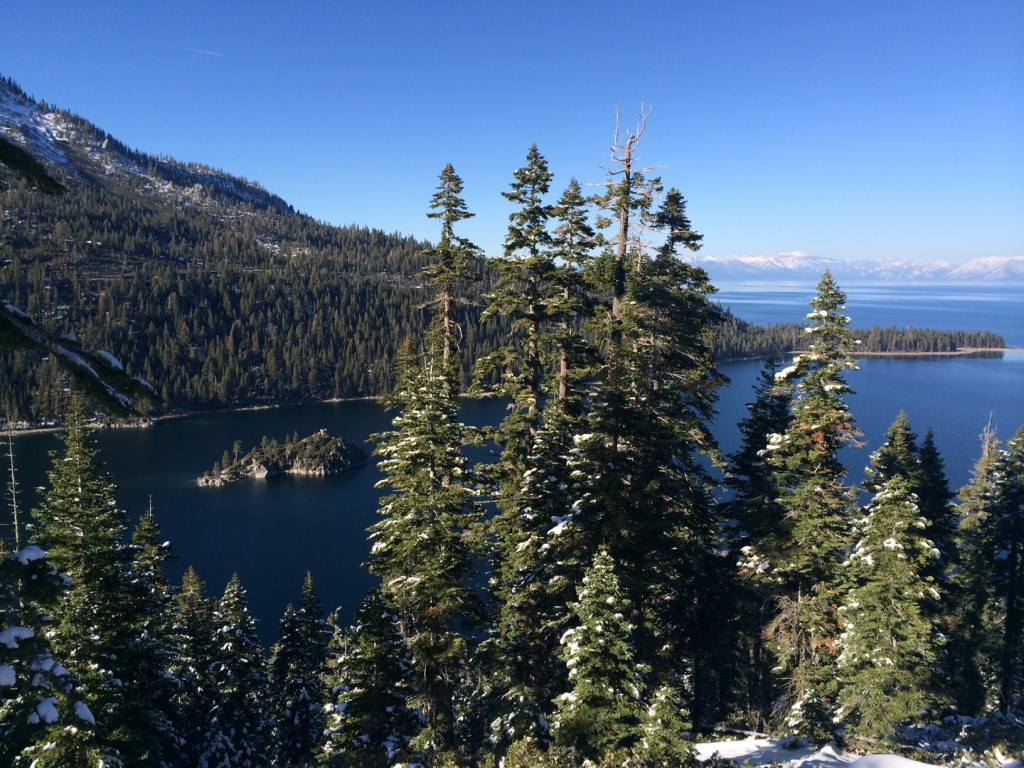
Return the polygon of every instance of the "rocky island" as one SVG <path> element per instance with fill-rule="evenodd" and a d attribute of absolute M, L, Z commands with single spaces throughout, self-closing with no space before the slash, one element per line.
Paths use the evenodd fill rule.
<path fill-rule="evenodd" d="M 297 436 L 282 444 L 265 436 L 258 447 L 239 458 L 240 443 L 236 442 L 234 460 L 226 450 L 222 460 L 215 463 L 214 468 L 197 479 L 198 486 L 217 487 L 245 478 L 265 478 L 280 474 L 328 475 L 365 465 L 367 456 L 360 447 L 342 438 L 330 435 L 324 428 L 308 437 L 299 440 Z"/>

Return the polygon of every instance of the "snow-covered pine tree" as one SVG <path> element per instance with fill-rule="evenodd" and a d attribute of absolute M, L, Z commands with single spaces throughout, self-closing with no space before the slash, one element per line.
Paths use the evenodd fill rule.
<path fill-rule="evenodd" d="M 872 453 L 863 486 L 866 491 L 876 493 L 891 479 L 898 476 L 907 480 L 921 516 L 928 523 L 928 537 L 940 555 L 927 561 L 925 571 L 937 590 L 938 597 L 928 597 L 923 607 L 929 618 L 936 619 L 942 631 L 948 631 L 951 625 L 952 599 L 953 590 L 949 578 L 952 567 L 946 558 L 955 554 L 956 520 L 941 458 L 935 445 L 931 429 L 920 448 L 905 411 L 901 411 L 886 432 L 883 444 Z"/>
<path fill-rule="evenodd" d="M 733 495 L 724 505 L 729 548 L 737 565 L 740 580 L 734 597 L 739 605 L 737 633 L 740 652 L 746 659 L 747 680 L 743 710 L 752 714 L 751 728 L 764 731 L 768 729 L 775 697 L 772 669 L 774 662 L 764 642 L 765 629 L 771 620 L 776 582 L 767 576 L 768 568 L 762 560 L 766 538 L 782 523 L 786 513 L 779 501 L 780 491 L 775 485 L 776 475 L 765 451 L 770 434 L 784 434 L 789 427 L 792 389 L 775 381 L 778 361 L 772 357 L 765 363 L 755 387 L 755 400 L 747 405 L 749 415 L 739 423 L 741 442 L 739 450 L 730 455 L 726 483 Z"/>
<path fill-rule="evenodd" d="M 988 534 L 989 511 L 997 494 L 998 478 L 996 467 L 1000 444 L 992 427 L 988 424 L 981 435 L 981 453 L 973 468 L 969 482 L 959 490 L 956 508 L 960 521 L 957 534 L 958 567 L 952 577 L 952 585 L 959 598 L 955 606 L 953 630 L 950 637 L 950 658 L 953 664 L 950 686 L 959 709 L 970 715 L 979 715 L 995 705 L 996 699 L 990 683 L 997 677 L 996 666 L 1000 609 L 992 594 L 995 578 L 991 538 Z"/>
<path fill-rule="evenodd" d="M 961 536 L 961 560 L 957 581 L 965 598 L 957 629 L 957 640 L 965 657 L 962 672 L 965 696 L 972 712 L 987 706 L 996 706 L 1003 714 L 1021 705 L 1024 695 L 1024 426 L 1000 449 L 988 429 L 983 437 L 983 452 L 969 484 L 960 492 Z"/>
<path fill-rule="evenodd" d="M 552 697 L 564 687 L 564 668 L 555 656 L 558 640 L 571 618 L 569 606 L 586 565 L 577 552 L 579 530 L 568 523 L 573 494 L 567 459 L 581 424 L 580 370 L 590 349 L 579 332 L 590 303 L 584 300 L 580 265 L 588 259 L 594 240 L 578 185 L 572 181 L 555 209 L 542 203 L 551 176 L 544 159 L 533 147 L 505 197 L 523 206 L 511 215 L 500 284 L 492 298 L 491 311 L 509 314 L 521 338 L 498 354 L 507 373 L 499 391 L 512 398 L 512 410 L 499 428 L 495 439 L 504 447 L 499 463 L 486 468 L 496 484 L 499 512 L 492 521 L 494 574 L 491 583 L 499 613 L 494 642 L 485 645 L 480 656 L 491 661 L 492 679 L 484 682 L 488 692 L 477 706 L 483 709 L 495 744 L 518 738 L 547 740 Z M 546 226 L 551 217 L 557 217 L 556 233 L 549 235 Z"/>
<path fill-rule="evenodd" d="M 44 608 L 65 588 L 65 582 L 48 562 L 42 550 L 34 544 L 11 554 L 0 542 L 0 765 L 83 766 L 112 765 L 113 761 L 102 753 L 95 737 L 95 723 L 89 708 L 76 689 L 75 681 L 65 667 L 54 658 L 47 636 L 51 623 Z"/>
<path fill-rule="evenodd" d="M 269 692 L 265 659 L 256 633 L 255 622 L 249 612 L 245 593 L 237 574 L 232 574 L 213 616 L 214 628 L 215 657 L 208 671 L 212 689 L 213 701 L 198 763 L 199 768 L 217 768 L 223 765 L 253 768 L 270 764 L 269 738 L 274 725 L 268 714 Z"/>
<path fill-rule="evenodd" d="M 273 646 L 269 666 L 273 719 L 276 725 L 273 741 L 274 764 L 296 768 L 315 765 L 317 751 L 325 726 L 325 708 L 327 697 L 325 679 L 328 636 L 322 603 L 317 593 L 311 573 L 307 572 L 303 586 L 300 606 L 297 611 L 289 604 L 281 621 L 279 641 Z"/>
<path fill-rule="evenodd" d="M 454 312 L 460 285 L 475 274 L 476 247 L 454 234 L 454 224 L 470 216 L 461 197 L 462 182 L 450 165 L 444 169 L 429 217 L 442 219 L 441 242 L 425 254 L 433 260 L 423 272 L 436 292 L 431 329 L 421 350 L 407 344 L 398 363 L 399 379 L 385 406 L 397 411 L 391 431 L 375 437 L 385 479 L 378 485 L 393 491 L 380 502 L 381 521 L 370 528 L 372 545 L 368 564 L 370 571 L 382 579 L 385 599 L 395 610 L 413 659 L 416 692 L 410 704 L 422 713 L 425 723 L 415 746 L 426 752 L 451 748 L 455 745 L 456 691 L 464 678 L 469 649 L 465 632 L 480 622 L 481 601 L 471 582 L 474 569 L 474 533 L 481 515 L 474 501 L 475 487 L 462 447 L 471 439 L 471 430 L 458 420 L 459 377 L 455 352 L 461 331 Z"/>
<path fill-rule="evenodd" d="M 148 736 L 155 735 L 159 739 L 146 746 L 146 752 L 136 755 L 145 760 L 175 765 L 182 757 L 182 735 L 177 731 L 178 715 L 173 702 L 177 684 L 168 673 L 176 651 L 173 638 L 174 595 L 162 567 L 174 557 L 169 542 L 162 539 L 160 528 L 151 509 L 140 517 L 131 537 L 132 562 L 129 597 L 134 601 L 129 612 L 136 624 L 129 630 L 136 638 L 133 644 L 131 664 L 133 671 L 128 705 L 137 711 L 144 719 L 138 726 L 127 726 Z M 130 754 L 126 749 L 126 761 Z"/>
<path fill-rule="evenodd" d="M 527 739 L 547 743 L 554 696 L 565 690 L 566 671 L 558 656 L 559 639 L 573 621 L 572 605 L 587 565 L 580 559 L 585 550 L 581 529 L 572 518 L 573 479 L 567 463 L 580 422 L 565 412 L 566 400 L 553 400 L 544 410 L 544 418 L 527 459 L 513 506 L 499 514 L 495 524 L 498 535 L 494 547 L 496 562 L 491 584 L 497 603 L 497 622 L 490 688 L 493 700 L 486 702 L 492 741 L 499 746 L 513 740 Z"/>
<path fill-rule="evenodd" d="M 1002 544 L 995 553 L 997 582 L 994 586 L 1003 608 L 1002 639 L 1000 657 L 999 707 L 1004 714 L 1013 709 L 1020 709 L 1024 703 L 1024 425 L 1008 442 L 1005 450 L 1001 452 L 996 466 L 999 482 L 999 489 L 991 534 Z"/>
<path fill-rule="evenodd" d="M 630 765 L 639 768 L 696 768 L 698 762 L 692 742 L 687 739 L 686 734 L 692 727 L 677 691 L 672 687 L 663 684 L 655 690 L 645 711 L 640 727 L 641 737 L 634 749 Z"/>
<path fill-rule="evenodd" d="M 688 668 L 696 689 L 704 685 L 711 655 L 693 630 L 705 626 L 697 581 L 714 577 L 711 562 L 718 535 L 717 514 L 704 459 L 718 454 L 710 429 L 717 387 L 722 381 L 711 355 L 710 340 L 720 312 L 707 298 L 713 289 L 705 272 L 677 258 L 676 246 L 698 249 L 701 237 L 692 230 L 681 193 L 671 189 L 658 209 L 652 210 L 661 185 L 630 166 L 640 129 L 624 141 L 616 180 L 603 200 L 617 213 L 620 232 L 596 273 L 610 277 L 611 307 L 603 322 L 604 365 L 593 383 L 586 431 L 579 441 L 572 468 L 581 480 L 575 516 L 587 536 L 587 553 L 607 542 L 624 589 L 634 607 L 638 657 L 652 668 L 652 684 L 668 683 Z M 664 244 L 653 252 L 642 240 L 621 241 L 623 228 L 640 234 L 642 221 L 665 236 Z"/>
<path fill-rule="evenodd" d="M 194 569 L 190 565 L 186 570 L 172 610 L 172 640 L 175 651 L 170 666 L 170 673 L 175 685 L 174 696 L 176 730 L 180 734 L 183 754 L 182 761 L 184 765 L 197 765 L 204 748 L 204 740 L 210 720 L 215 691 L 209 672 L 216 657 L 212 603 L 205 595 L 205 586 Z"/>
<path fill-rule="evenodd" d="M 880 486 L 856 527 L 857 542 L 845 563 L 849 587 L 839 611 L 842 628 L 837 665 L 841 680 L 837 714 L 846 724 L 846 735 L 870 739 L 886 739 L 892 735 L 894 727 L 911 720 L 942 702 L 936 664 L 941 654 L 942 638 L 934 612 L 927 609 L 940 598 L 928 565 L 940 555 L 927 535 L 928 522 L 920 513 L 909 479 L 896 471 Z"/>
<path fill-rule="evenodd" d="M 807 351 L 798 355 L 790 366 L 775 374 L 778 382 L 792 384 L 795 394 L 788 430 L 771 435 L 765 450 L 770 454 L 786 514 L 782 524 L 764 541 L 761 561 L 777 585 L 775 617 L 769 626 L 778 670 L 788 676 L 788 697 L 793 706 L 786 725 L 799 734 L 820 737 L 832 728 L 827 712 L 836 694 L 835 655 L 838 635 L 837 610 L 840 603 L 840 572 L 854 514 L 855 490 L 844 482 L 847 471 L 838 456 L 840 448 L 857 442 L 859 434 L 844 398 L 851 391 L 843 374 L 857 366 L 850 354 L 854 344 L 845 310 L 846 297 L 826 270 L 819 282 L 806 329 Z"/>
<path fill-rule="evenodd" d="M 615 564 L 607 548 L 598 551 L 578 591 L 578 602 L 573 606 L 578 624 L 566 631 L 562 638 L 562 657 L 568 669 L 569 689 L 558 696 L 555 703 L 557 710 L 553 725 L 557 743 L 575 748 L 588 759 L 598 760 L 611 751 L 630 748 L 638 741 L 642 708 L 641 699 L 642 677 L 635 656 L 632 640 L 634 628 L 628 618 L 632 609 L 616 575 Z"/>
<path fill-rule="evenodd" d="M 34 512 L 33 542 L 47 550 L 50 562 L 69 578 L 70 586 L 51 606 L 55 623 L 51 634 L 55 653 L 66 662 L 98 724 L 97 734 L 102 748 L 135 765 L 159 760 L 168 735 L 166 716 L 161 712 L 163 667 L 159 642 L 146 633 L 150 617 L 142 615 L 144 596 L 132 568 L 132 551 L 127 542 L 127 515 L 116 503 L 113 479 L 102 471 L 97 451 L 88 440 L 82 401 L 74 396 L 67 416 L 63 450 L 53 452 L 53 467 L 48 473 L 49 485 L 41 504 Z"/>
<path fill-rule="evenodd" d="M 920 485 L 919 479 L 921 470 L 917 437 L 913 431 L 905 411 L 901 410 L 885 433 L 883 444 L 870 456 L 870 464 L 866 471 L 866 478 L 863 485 L 866 491 L 873 493 L 879 492 L 886 482 L 897 476 L 901 476 L 908 481 L 911 492 Z"/>
<path fill-rule="evenodd" d="M 332 689 L 333 701 L 327 723 L 327 740 L 320 757 L 321 763 L 331 766 L 363 766 L 370 768 L 390 766 L 408 756 L 410 742 L 420 728 L 420 721 L 407 705 L 412 683 L 412 659 L 398 626 L 398 617 L 384 600 L 379 588 L 374 587 L 357 610 L 352 627 L 346 632 L 336 632 L 329 647 L 330 667 L 328 679 Z"/>

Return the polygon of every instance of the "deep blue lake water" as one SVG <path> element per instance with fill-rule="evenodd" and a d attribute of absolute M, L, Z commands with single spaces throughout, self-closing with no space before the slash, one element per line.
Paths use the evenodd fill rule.
<path fill-rule="evenodd" d="M 176 582 L 187 565 L 193 564 L 213 595 L 219 595 L 233 570 L 240 574 L 265 643 L 273 642 L 286 603 L 298 601 L 304 572 L 311 570 L 328 610 L 340 605 L 346 622 L 373 581 L 361 565 L 369 550 L 365 529 L 376 520 L 378 471 L 371 465 L 331 478 L 281 477 L 211 489 L 198 488 L 193 481 L 239 439 L 249 449 L 265 434 L 280 439 L 297 431 L 304 436 L 322 427 L 358 442 L 389 426 L 389 417 L 371 400 L 202 415 L 162 422 L 145 429 L 107 430 L 96 435 L 101 455 L 119 488 L 118 500 L 134 517 L 151 505 L 178 558 L 168 573 Z M 868 358 L 848 378 L 856 392 L 850 403 L 867 445 L 846 455 L 852 481 L 860 481 L 869 456 L 900 409 L 905 410 L 919 435 L 932 426 L 953 488 L 964 485 L 978 453 L 978 437 L 990 417 L 1005 440 L 1024 422 L 1024 352 L 1010 352 L 997 359 L 957 358 Z M 1024 347 L 1024 286 L 942 286 L 846 287 L 849 313 L 855 326 L 889 325 L 997 331 L 1013 346 Z M 802 322 L 815 286 L 756 286 L 745 284 L 724 287 L 717 297 L 741 317 L 756 322 Z M 724 452 L 736 449 L 739 437 L 735 424 L 743 417 L 762 363 L 750 360 L 721 366 L 733 383 L 721 391 L 716 432 Z M 14 439 L 23 508 L 35 505 L 34 488 L 45 483 L 48 451 L 60 444 L 53 434 L 31 434 Z M 463 418 L 470 423 L 493 423 L 501 417 L 502 404 L 493 400 L 467 401 Z M 10 531 L 5 515 L 0 533 L 9 543 Z"/>

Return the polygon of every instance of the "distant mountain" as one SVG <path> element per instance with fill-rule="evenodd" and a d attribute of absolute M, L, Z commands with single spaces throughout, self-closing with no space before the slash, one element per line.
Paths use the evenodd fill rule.
<path fill-rule="evenodd" d="M 761 256 L 705 256 L 698 254 L 688 258 L 709 272 L 713 282 L 736 280 L 749 280 L 815 282 L 827 268 L 840 283 L 877 281 L 894 282 L 1024 282 L 1024 257 L 975 259 L 961 265 L 940 261 L 923 263 L 899 260 L 865 260 L 851 261 L 810 256 L 802 253 Z"/>

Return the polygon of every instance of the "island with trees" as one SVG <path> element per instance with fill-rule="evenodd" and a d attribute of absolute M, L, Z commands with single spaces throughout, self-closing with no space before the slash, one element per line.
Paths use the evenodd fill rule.
<path fill-rule="evenodd" d="M 339 437 L 331 435 L 323 428 L 315 433 L 300 440 L 297 433 L 283 444 L 264 435 L 259 445 L 241 457 L 241 441 L 235 441 L 232 455 L 226 449 L 220 461 L 216 461 L 212 470 L 201 475 L 197 481 L 198 485 L 206 487 L 217 487 L 246 478 L 264 479 L 279 474 L 327 475 L 334 474 L 366 464 L 366 454 L 358 445 Z"/>

